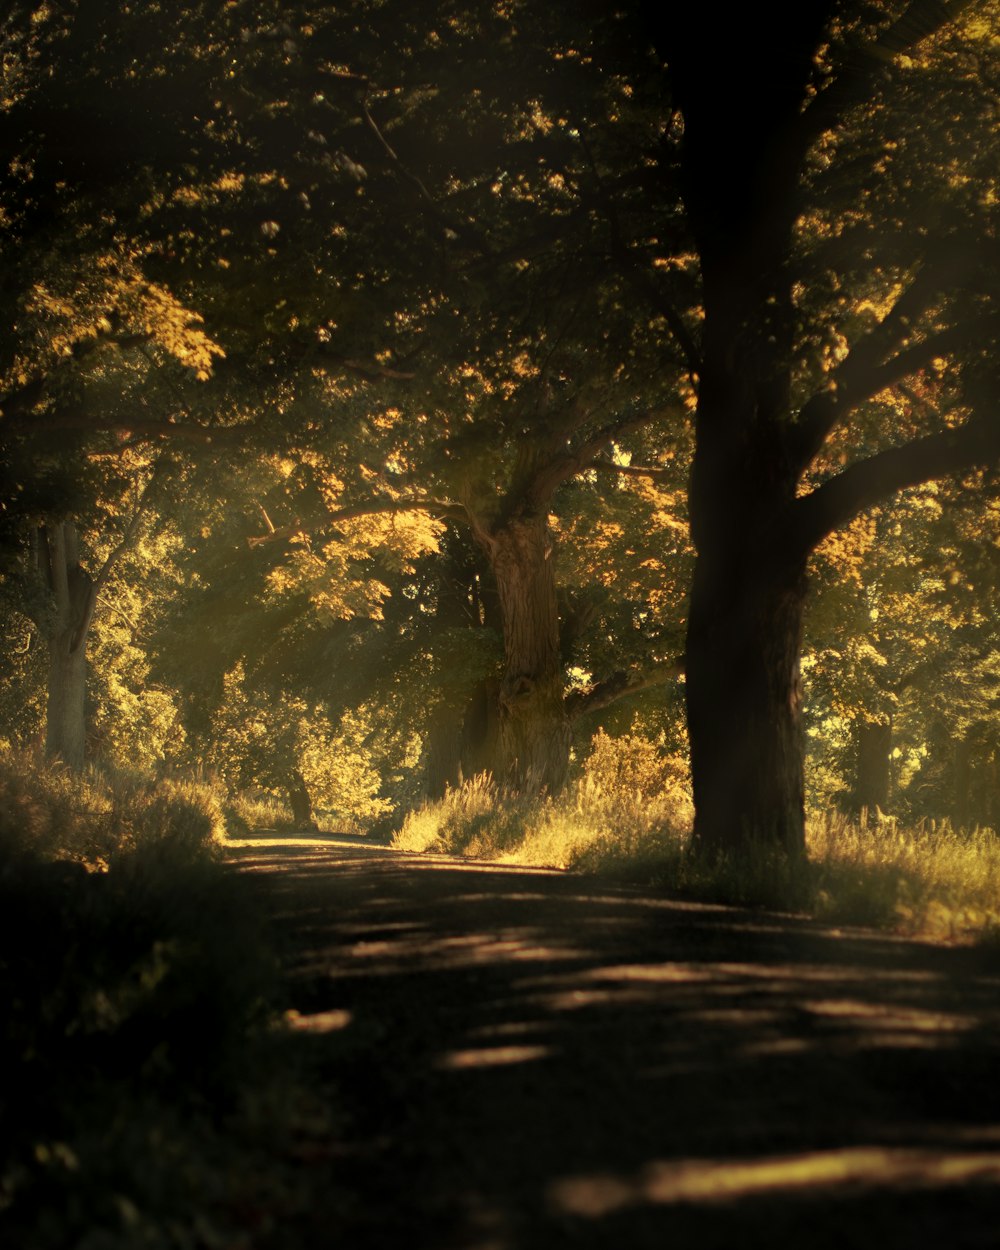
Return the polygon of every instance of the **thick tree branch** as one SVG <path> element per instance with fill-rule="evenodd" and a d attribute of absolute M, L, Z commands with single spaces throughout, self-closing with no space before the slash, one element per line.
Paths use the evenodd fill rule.
<path fill-rule="evenodd" d="M 208 446 L 246 446 L 247 426 L 203 426 L 168 420 L 135 419 L 119 416 L 103 416 L 76 409 L 60 409 L 31 420 L 18 419 L 14 424 L 15 429 L 23 428 L 31 433 L 80 430 L 104 433 L 119 433 L 132 436 L 126 446 L 132 447 L 142 442 L 164 439 Z"/>
<path fill-rule="evenodd" d="M 881 332 L 884 322 L 854 348 L 838 369 L 830 375 L 828 389 L 814 395 L 802 408 L 799 421 L 789 434 L 790 453 L 800 472 L 810 464 L 838 423 L 859 404 L 924 368 L 936 357 L 943 356 L 968 343 L 971 335 L 989 319 L 983 318 L 971 323 L 951 326 L 905 348 L 887 361 L 879 363 Z"/>
<path fill-rule="evenodd" d="M 133 547 L 143 519 L 153 496 L 154 487 L 158 479 L 159 464 L 156 464 L 136 503 L 136 507 L 120 541 L 106 558 L 94 581 L 95 600 L 97 593 L 105 587 L 119 560 Z"/>
<path fill-rule="evenodd" d="M 48 545 L 48 565 L 50 573 L 50 583 L 49 587 L 55 598 L 58 610 L 62 614 L 70 610 L 70 596 L 68 580 L 67 551 L 64 522 L 58 520 L 44 526 L 44 539 Z"/>
<path fill-rule="evenodd" d="M 986 465 L 1000 460 L 1000 420 L 975 418 L 959 428 L 929 435 L 855 463 L 793 504 L 794 540 L 805 553 L 815 548 L 822 539 L 866 509 L 879 503 L 904 488 L 940 478 L 980 465 Z"/>
<path fill-rule="evenodd" d="M 578 448 L 553 456 L 539 468 L 525 488 L 517 493 L 531 508 L 538 509 L 546 506 L 559 486 L 569 479 L 594 466 L 595 459 L 617 439 L 664 417 L 674 409 L 653 408 L 623 418 L 604 427 L 585 439 Z"/>
<path fill-rule="evenodd" d="M 676 471 L 666 466 L 653 466 L 625 465 L 603 459 L 596 459 L 586 467 L 604 473 L 638 477 L 654 480 L 664 480 L 672 474 L 676 475 Z"/>

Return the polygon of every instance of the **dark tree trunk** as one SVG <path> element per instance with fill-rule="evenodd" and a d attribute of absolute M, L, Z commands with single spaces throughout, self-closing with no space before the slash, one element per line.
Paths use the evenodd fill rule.
<path fill-rule="evenodd" d="M 444 706 L 435 713 L 428 728 L 425 751 L 425 792 L 430 799 L 441 798 L 449 788 L 454 788 L 461 784 L 463 773 L 461 761 L 461 726 L 457 724 L 455 715 L 450 706 Z"/>
<path fill-rule="evenodd" d="M 495 775 L 501 771 L 499 752 L 500 733 L 499 720 L 499 685 L 496 680 L 487 679 L 477 684 L 468 702 L 462 728 L 461 745 L 461 770 L 464 777 L 469 778 L 481 773 L 490 773 Z"/>
<path fill-rule="evenodd" d="M 35 537 L 35 564 L 46 600 L 46 609 L 38 614 L 37 623 L 47 644 L 49 658 L 46 715 L 46 758 L 63 762 L 76 771 L 84 766 L 86 750 L 86 732 L 87 642 L 96 602 L 97 584 L 80 565 L 76 532 L 72 523 L 57 521 L 38 531 Z"/>
<path fill-rule="evenodd" d="M 794 858 L 804 854 L 804 785 L 799 662 L 806 581 L 801 568 L 779 578 L 765 569 L 744 571 L 744 577 L 710 576 L 700 558 L 693 585 L 686 660 L 686 696 L 695 810 L 694 846 L 711 855 L 742 848 L 753 842 L 778 846 Z"/>
<path fill-rule="evenodd" d="M 299 829 L 317 829 L 317 824 L 314 817 L 311 797 L 301 772 L 297 770 L 292 773 L 287 786 L 287 794 L 295 827 Z"/>
<path fill-rule="evenodd" d="M 876 808 L 884 812 L 888 806 L 890 782 L 890 756 L 892 733 L 892 723 L 889 717 L 875 718 L 859 717 L 854 721 L 853 732 L 855 752 L 855 783 L 852 798 L 852 809 L 859 814 L 863 809 L 873 813 Z"/>
<path fill-rule="evenodd" d="M 558 611 L 551 555 L 552 547 L 545 514 L 514 517 L 492 531 L 484 542 L 498 590 L 504 637 L 504 667 L 498 699 L 500 780 L 518 789 L 557 792 L 564 783 L 568 767 L 571 737 L 564 699 L 564 683 L 560 652 Z"/>

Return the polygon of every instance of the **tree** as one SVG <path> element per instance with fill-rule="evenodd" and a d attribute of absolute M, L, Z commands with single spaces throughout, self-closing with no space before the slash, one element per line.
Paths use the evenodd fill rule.
<path fill-rule="evenodd" d="M 997 241 L 989 203 L 995 177 L 995 128 L 986 123 L 999 68 L 990 25 L 996 7 L 932 3 L 917 0 L 902 6 L 790 6 L 782 10 L 780 39 L 754 10 L 739 12 L 720 28 L 714 14 L 686 9 L 653 19 L 650 35 L 668 72 L 671 98 L 683 119 L 683 136 L 660 162 L 661 177 L 679 184 L 690 239 L 698 251 L 703 308 L 690 513 L 696 558 L 686 652 L 686 685 L 698 845 L 710 854 L 761 839 L 796 856 L 803 852 L 803 764 L 799 662 L 809 554 L 827 534 L 902 487 L 997 458 L 1000 438 L 991 385 L 997 341 Z M 882 449 L 829 474 L 810 490 L 803 477 L 838 442 L 850 457 L 856 411 L 881 392 L 927 372 L 939 360 L 944 368 L 929 403 L 913 403 L 921 431 L 903 442 L 884 430 Z M 856 330 L 857 307 L 867 297 L 878 309 L 869 330 Z M 930 99 L 940 126 L 915 125 Z M 833 336 L 840 346 L 832 358 L 822 348 Z"/>

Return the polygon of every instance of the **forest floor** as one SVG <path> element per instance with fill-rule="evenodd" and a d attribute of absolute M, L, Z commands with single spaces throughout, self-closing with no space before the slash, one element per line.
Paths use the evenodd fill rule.
<path fill-rule="evenodd" d="M 681 902 L 556 871 L 513 869 L 367 846 L 362 839 L 260 837 L 232 844 L 229 858 L 260 892 L 275 929 L 287 977 L 295 1041 L 320 1096 L 332 1106 L 332 1127 L 301 1150 L 312 1200 L 279 1240 L 298 1247 L 350 1245 L 353 1250 L 551 1250 L 582 1248 L 845 1247 L 997 1247 L 1000 1242 L 1000 956 L 829 926 L 798 917 Z"/>

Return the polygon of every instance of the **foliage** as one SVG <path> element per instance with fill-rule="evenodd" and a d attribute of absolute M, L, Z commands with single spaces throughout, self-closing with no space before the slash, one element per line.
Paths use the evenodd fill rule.
<path fill-rule="evenodd" d="M 218 799 L 203 785 L 129 775 L 73 777 L 65 769 L 39 769 L 7 752 L 0 763 L 0 989 L 6 1007 L 0 1035 L 0 1059 L 6 1072 L 17 1073 L 0 1106 L 0 1235 L 5 1243 L 57 1250 L 67 1245 L 182 1248 L 234 1244 L 244 1235 L 245 1214 L 263 1200 L 277 1216 L 294 1202 L 295 1182 L 273 1151 L 293 1130 L 296 1077 L 280 1074 L 272 961 L 242 884 L 217 866 L 212 848 L 221 831 Z"/>
<path fill-rule="evenodd" d="M 958 831 L 946 821 L 925 821 L 907 828 L 891 818 L 852 820 L 836 812 L 812 817 L 808 826 L 808 862 L 795 863 L 765 844 L 711 858 L 689 852 L 687 833 L 691 812 L 683 766 L 676 758 L 659 756 L 649 740 L 634 739 L 626 746 L 598 735 L 587 769 L 575 786 L 555 800 L 532 800 L 506 794 L 482 777 L 411 813 L 393 843 L 402 850 L 456 853 L 526 865 L 574 869 L 612 879 L 655 886 L 682 897 L 742 906 L 806 912 L 829 923 L 877 926 L 910 936 L 953 940 L 993 934 L 1000 925 L 1000 838 L 990 830 Z"/>
<path fill-rule="evenodd" d="M 336 729 L 320 706 L 310 707 L 305 700 L 288 695 L 280 699 L 248 688 L 242 664 L 224 676 L 222 698 L 213 720 L 208 762 L 216 768 L 233 794 L 253 786 L 266 786 L 275 794 L 287 794 L 293 784 L 293 774 L 302 780 L 315 807 L 326 811 L 326 818 L 355 827 L 379 818 L 391 807 L 389 801 L 380 797 L 381 779 L 361 745 L 366 735 L 362 713 L 345 713 Z"/>
<path fill-rule="evenodd" d="M 479 776 L 409 814 L 392 843 L 401 849 L 443 851 L 554 867 L 586 867 L 596 860 L 617 855 L 646 863 L 665 844 L 681 843 L 692 815 L 684 761 L 664 754 L 658 744 L 638 736 L 613 739 L 599 732 L 576 781 L 561 795 L 540 800 L 505 791 L 489 777 Z"/>
<path fill-rule="evenodd" d="M 8 856 L 43 855 L 98 868 L 132 852 L 150 856 L 161 851 L 178 860 L 196 858 L 221 844 L 225 828 L 220 798 L 206 783 L 170 778 L 155 781 L 148 775 L 120 770 L 93 770 L 79 777 L 60 765 L 35 765 L 27 755 L 7 751 L 0 753 L 0 838 Z"/>

